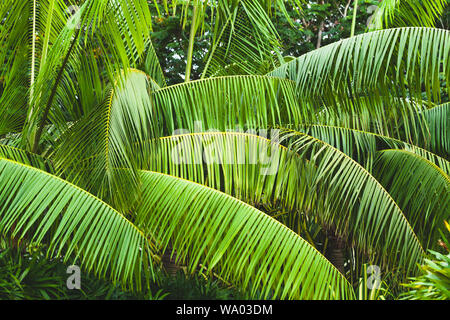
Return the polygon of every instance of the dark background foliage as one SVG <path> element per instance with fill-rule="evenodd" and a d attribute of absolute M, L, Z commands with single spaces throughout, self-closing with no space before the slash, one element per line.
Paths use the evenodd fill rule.
<path fill-rule="evenodd" d="M 69 276 L 67 269 L 70 264 L 63 262 L 62 258 L 53 258 L 45 257 L 42 249 L 21 248 L 0 248 L 0 300 L 37 300 L 44 299 L 67 300 L 130 300 L 188 299 L 219 300 L 241 299 L 246 298 L 235 289 L 225 285 L 217 279 L 208 279 L 200 274 L 186 276 L 181 269 L 176 275 L 168 275 L 159 269 L 160 282 L 150 284 L 150 288 L 146 289 L 141 292 L 130 292 L 117 285 L 81 270 L 81 289 L 68 289 L 66 283 Z"/>
<path fill-rule="evenodd" d="M 335 1 L 325 1 L 310 1 L 309 5 L 303 7 L 300 14 L 288 6 L 288 11 L 293 23 L 292 26 L 282 12 L 277 11 L 272 18 L 281 40 L 283 56 L 298 56 L 320 47 L 349 37 L 351 28 L 353 12 L 353 0 Z M 180 15 L 168 16 L 164 15 L 155 19 L 154 30 L 152 36 L 154 47 L 159 56 L 161 65 L 165 73 L 168 85 L 182 82 L 185 71 L 186 51 L 189 39 L 189 28 L 187 24 L 184 29 L 180 23 Z M 205 64 L 205 58 L 211 39 L 209 31 L 211 26 L 205 22 L 203 35 L 197 35 L 195 43 L 193 57 L 193 70 L 191 78 L 194 80 L 199 78 Z M 365 32 L 370 18 L 373 13 L 373 6 L 379 1 L 373 0 L 360 1 L 357 12 L 356 34 Z M 156 9 L 152 3 L 152 12 L 156 14 Z"/>

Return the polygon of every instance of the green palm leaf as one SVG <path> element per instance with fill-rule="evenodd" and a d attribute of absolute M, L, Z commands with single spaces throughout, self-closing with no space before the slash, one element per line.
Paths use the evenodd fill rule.
<path fill-rule="evenodd" d="M 266 205 L 279 206 L 292 214 L 297 211 L 306 212 L 317 218 L 324 227 L 330 228 L 354 245 L 374 262 L 381 263 L 386 266 L 399 266 L 410 272 L 415 272 L 415 263 L 422 259 L 423 249 L 413 230 L 402 211 L 381 184 L 368 172 L 356 162 L 340 151 L 324 142 L 300 133 L 284 133 L 281 141 L 287 148 L 276 142 L 251 134 L 231 132 L 225 133 L 209 132 L 166 137 L 159 140 L 152 148 L 152 157 L 142 167 L 191 180 L 225 192 L 253 205 Z"/>
<path fill-rule="evenodd" d="M 296 81 L 301 96 L 314 98 L 322 94 L 326 94 L 351 91 L 356 94 L 371 89 L 388 96 L 395 92 L 395 97 L 405 97 L 403 88 L 395 88 L 387 89 L 392 85 L 392 81 L 406 85 L 412 97 L 418 97 L 417 102 L 421 101 L 422 90 L 418 84 L 426 84 L 426 92 L 428 97 L 438 98 L 440 86 L 438 78 L 441 70 L 447 80 L 450 76 L 450 71 L 448 66 L 450 49 L 449 42 L 450 34 L 448 30 L 425 28 L 398 28 L 373 32 L 360 35 L 331 44 L 303 55 L 289 62 L 270 72 L 269 75 L 290 79 Z M 347 87 L 347 80 L 351 80 L 351 88 Z M 329 88 L 330 83 L 335 86 Z"/>
<path fill-rule="evenodd" d="M 166 82 L 163 71 L 154 47 L 150 39 L 147 46 L 147 52 L 145 58 L 144 64 L 145 68 L 144 69 L 145 73 L 149 75 L 155 82 L 159 87 L 166 87 Z"/>
<path fill-rule="evenodd" d="M 392 149 L 401 149 L 413 152 L 432 162 L 448 175 L 450 172 L 450 163 L 445 159 L 429 151 L 397 139 L 375 133 L 342 127 L 318 124 L 305 125 L 298 128 L 298 130 L 325 142 L 333 146 L 354 159 L 371 171 L 376 151 L 380 151 L 387 148 Z"/>
<path fill-rule="evenodd" d="M 448 4 L 448 0 L 417 0 L 413 1 L 401 0 L 382 0 L 372 22 L 371 29 L 379 29 L 385 27 L 401 27 L 405 26 L 428 27 L 434 27 L 437 19 L 442 15 L 445 9 Z"/>
<path fill-rule="evenodd" d="M 446 155 L 450 158 L 450 103 L 444 103 L 446 104 L 439 105 L 427 110 L 423 111 L 424 116 L 428 124 L 429 130 L 429 140 L 426 135 L 424 141 L 430 140 L 429 141 L 430 149 L 436 152 Z"/>
<path fill-rule="evenodd" d="M 50 161 L 40 156 L 12 146 L 0 144 L 0 158 L 4 158 L 27 165 L 49 172 L 53 172 L 53 166 Z"/>
<path fill-rule="evenodd" d="M 307 117 L 299 107 L 296 98 L 295 87 L 292 81 L 262 76 L 228 76 L 195 81 L 169 86 L 153 92 L 152 97 L 154 101 L 155 113 L 160 124 L 164 123 L 165 130 L 161 132 L 160 136 L 182 133 L 186 130 L 190 132 L 199 132 L 211 129 L 223 131 L 236 128 L 259 128 L 282 123 L 298 122 L 303 118 Z"/>
<path fill-rule="evenodd" d="M 145 73 L 133 69 L 128 71 L 125 81 L 118 80 L 107 100 L 65 132 L 51 157 L 54 162 L 58 175 L 64 175 L 68 180 L 97 195 L 106 201 L 112 203 L 120 210 L 126 210 L 136 199 L 139 180 L 133 155 L 138 142 L 149 140 L 152 136 L 152 110 L 149 92 L 151 84 Z"/>
<path fill-rule="evenodd" d="M 305 108 L 326 108 L 327 112 L 334 111 L 337 117 L 340 113 L 348 113 L 353 117 L 363 116 L 368 119 L 381 119 L 375 123 L 374 127 L 386 128 L 383 122 L 392 121 L 397 124 L 403 122 L 407 132 L 413 130 L 410 115 L 416 113 L 418 108 L 424 109 L 423 94 L 427 97 L 428 103 L 441 101 L 441 90 L 440 75 L 447 81 L 447 92 L 450 78 L 449 58 L 450 54 L 450 32 L 446 30 L 423 28 L 398 28 L 367 33 L 337 42 L 313 51 L 282 65 L 267 75 L 290 79 L 296 82 L 301 106 Z M 400 99 L 400 103 L 392 103 L 392 99 Z M 388 114 L 392 118 L 388 119 L 383 114 Z M 379 128 L 377 133 L 384 133 Z M 411 100 L 415 103 L 407 103 Z"/>
<path fill-rule="evenodd" d="M 396 265 L 408 272 L 416 272 L 416 264 L 422 260 L 425 252 L 413 229 L 400 208 L 382 185 L 367 171 L 359 164 L 344 153 L 324 142 L 302 133 L 288 130 L 283 134 L 283 139 L 289 142 L 289 148 L 318 167 L 313 182 L 312 189 L 317 195 L 314 211 L 325 225 L 332 226 L 336 233 L 357 243 L 359 248 L 377 262 L 385 266 Z"/>
<path fill-rule="evenodd" d="M 149 150 L 149 156 L 142 155 L 139 159 L 139 169 L 154 171 L 175 176 L 205 185 L 224 192 L 254 206 L 279 204 L 288 210 L 294 210 L 304 207 L 306 202 L 308 180 L 312 174 L 312 168 L 296 154 L 278 143 L 268 132 L 260 131 L 258 136 L 256 130 L 254 133 L 244 132 L 203 132 L 170 136 L 151 141 L 148 146 L 139 149 L 144 150 Z"/>
<path fill-rule="evenodd" d="M 143 233 L 118 212 L 89 193 L 55 176 L 35 168 L 9 160 L 0 158 L 0 233 L 36 243 L 45 243 L 49 245 L 48 255 L 63 255 L 66 262 L 74 257 L 78 258 L 85 269 L 103 277 L 107 275 L 115 282 L 134 288 L 142 288 L 141 278 L 142 274 L 153 275 L 153 265 L 150 258 L 151 254 L 149 241 Z"/>
<path fill-rule="evenodd" d="M 250 291 L 254 296 L 259 292 L 265 297 L 299 299 L 329 299 L 352 298 L 354 294 L 349 284 L 341 274 L 317 251 L 305 241 L 285 226 L 256 209 L 228 195 L 195 183 L 159 173 L 142 171 L 142 201 L 138 207 L 136 220 L 138 225 L 148 232 L 152 233 L 164 248 L 171 244 L 177 252 L 178 261 L 187 263 L 192 272 L 200 263 L 218 274 L 224 279 Z"/>

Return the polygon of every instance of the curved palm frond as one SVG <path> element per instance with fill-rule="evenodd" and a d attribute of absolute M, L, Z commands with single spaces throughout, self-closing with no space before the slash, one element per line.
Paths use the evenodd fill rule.
<path fill-rule="evenodd" d="M 325 142 L 333 146 L 343 152 L 363 165 L 371 172 L 371 168 L 374 160 L 376 151 L 380 151 L 387 148 L 392 149 L 401 149 L 413 152 L 421 156 L 430 161 L 444 171 L 447 175 L 450 174 L 450 163 L 445 159 L 429 151 L 397 139 L 371 132 L 364 131 L 343 127 L 318 124 L 299 126 L 297 130 L 307 134 Z"/>
<path fill-rule="evenodd" d="M 308 116 L 298 106 L 295 90 L 295 85 L 292 81 L 262 76 L 228 76 L 194 81 L 170 86 L 157 90 L 152 93 L 156 115 L 159 123 L 164 124 L 165 129 L 160 136 L 182 133 L 187 130 L 191 132 L 198 132 L 210 129 L 223 131 L 238 128 L 259 128 L 273 126 L 280 123 L 298 122 Z"/>
<path fill-rule="evenodd" d="M 143 167 L 149 169 L 191 180 L 225 192 L 253 205 L 266 205 L 279 206 L 292 213 L 299 210 L 319 218 L 320 224 L 347 239 L 375 262 L 379 262 L 386 266 L 400 266 L 413 273 L 416 262 L 420 261 L 424 252 L 420 243 L 404 214 L 392 198 L 379 182 L 356 162 L 340 151 L 322 141 L 301 133 L 283 133 L 281 141 L 287 148 L 276 142 L 251 134 L 227 132 L 228 133 L 206 132 L 161 138 L 153 148 L 152 157 Z M 286 144 L 291 138 L 293 142 Z M 384 255 L 389 256 L 384 260 Z"/>
<path fill-rule="evenodd" d="M 178 261 L 187 263 L 191 272 L 200 264 L 204 265 L 209 271 L 213 270 L 224 279 L 250 291 L 254 297 L 259 291 L 264 297 L 298 299 L 331 299 L 352 298 L 354 294 L 351 287 L 343 275 L 314 248 L 292 231 L 277 221 L 245 203 L 218 191 L 189 181 L 159 173 L 147 171 L 142 173 L 143 186 L 141 203 L 138 207 L 136 220 L 139 227 L 152 233 L 164 249 L 171 244 L 176 251 Z"/>
<path fill-rule="evenodd" d="M 6 159 L 0 157 L 0 233 L 21 239 L 26 237 L 30 242 L 39 244 L 43 243 L 48 244 L 48 255 L 62 255 L 65 261 L 72 259 L 79 259 L 83 268 L 105 278 L 108 274 L 114 283 L 121 283 L 129 287 L 138 289 L 142 287 L 142 274 L 153 275 L 153 264 L 151 258 L 151 244 L 145 235 L 117 211 L 94 196 L 79 188 L 55 176 L 35 168 Z"/>
<path fill-rule="evenodd" d="M 274 204 L 278 204 L 290 211 L 304 207 L 310 194 L 306 190 L 312 169 L 294 153 L 278 143 L 274 134 L 262 130 L 252 132 L 202 132 L 164 137 L 149 142 L 147 146 L 141 147 L 140 150 L 149 150 L 149 156 L 138 156 L 140 169 L 158 172 L 178 177 L 202 184 L 224 192 L 254 206 Z"/>
<path fill-rule="evenodd" d="M 359 164 L 344 153 L 324 142 L 305 134 L 291 130 L 286 130 L 283 134 L 283 140 L 289 143 L 289 148 L 318 167 L 313 182 L 313 189 L 317 194 L 317 200 L 323 200 L 315 203 L 315 212 L 324 223 L 334 229 L 336 233 L 345 238 L 349 239 L 373 259 L 384 266 L 391 266 L 396 265 L 408 272 L 416 272 L 416 264 L 423 259 L 425 252 L 412 227 L 397 204 L 382 185 L 367 171 Z"/>
<path fill-rule="evenodd" d="M 166 82 L 163 71 L 154 47 L 151 40 L 149 39 L 147 47 L 144 64 L 144 69 L 145 73 L 149 75 L 155 82 L 159 87 L 166 87 Z"/>
<path fill-rule="evenodd" d="M 415 131 L 411 122 L 410 115 L 416 113 L 418 108 L 424 110 L 424 103 L 441 102 L 441 75 L 447 83 L 447 92 L 450 78 L 450 32 L 446 30 L 425 28 L 397 28 L 367 33 L 334 43 L 313 51 L 282 65 L 267 75 L 290 79 L 296 82 L 300 103 L 305 107 L 311 106 L 317 108 L 321 106 L 337 112 L 347 112 L 354 117 L 366 114 L 366 118 L 378 119 L 385 113 L 392 114 L 391 121 L 404 124 L 406 132 Z M 406 103 L 391 103 L 392 99 L 400 99 Z M 385 127 L 378 121 L 375 126 Z M 424 102 L 423 95 L 427 97 L 428 102 Z"/>
<path fill-rule="evenodd" d="M 450 156 L 450 103 L 444 103 L 446 104 L 439 105 L 427 110 L 423 111 L 424 117 L 428 124 L 429 132 L 430 139 L 423 139 L 425 140 L 429 140 L 430 149 L 436 152 L 447 155 L 448 159 Z"/>
<path fill-rule="evenodd" d="M 405 214 L 408 220 L 414 228 L 416 233 L 423 242 L 425 247 L 436 249 L 439 235 L 436 228 L 441 227 L 450 216 L 450 211 L 448 210 L 450 203 L 450 181 L 449 176 L 432 163 L 424 158 L 414 153 L 404 150 L 384 150 L 379 152 L 376 163 L 376 168 L 374 175 L 386 189 L 400 207 Z"/>
<path fill-rule="evenodd" d="M 404 141 L 425 148 L 429 148 L 429 127 L 423 111 L 427 110 L 425 106 L 426 102 L 417 103 L 408 99 L 393 97 L 381 96 L 371 97 L 367 96 L 351 97 L 340 96 L 335 106 L 320 106 L 315 115 L 309 122 L 301 124 L 302 126 L 314 124 L 321 125 L 327 125 L 347 128 L 370 132 Z M 308 104 L 303 103 L 306 108 L 315 110 L 314 105 L 310 103 Z"/>
<path fill-rule="evenodd" d="M 152 108 L 149 93 L 150 84 L 146 74 L 135 69 L 129 70 L 125 80 L 119 79 L 106 101 L 77 123 L 72 126 L 64 135 L 51 158 L 54 162 L 58 175 L 64 175 L 68 180 L 97 195 L 106 201 L 114 203 L 119 210 L 126 210 L 135 200 L 139 179 L 133 157 L 133 148 L 138 142 L 152 139 Z"/>

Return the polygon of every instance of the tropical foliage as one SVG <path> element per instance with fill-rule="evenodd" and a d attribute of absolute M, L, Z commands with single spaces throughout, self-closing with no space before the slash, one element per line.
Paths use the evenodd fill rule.
<path fill-rule="evenodd" d="M 402 299 L 425 300 L 446 300 L 450 299 L 450 258 L 449 243 L 443 234 L 443 240 L 441 240 L 441 245 L 445 250 L 447 254 L 442 254 L 438 252 L 430 250 L 430 255 L 429 259 L 425 259 L 425 264 L 421 266 L 422 274 L 416 278 L 412 278 L 410 283 L 404 285 L 410 290 L 402 294 Z M 447 231 L 450 232 L 450 227 L 446 222 Z"/>
<path fill-rule="evenodd" d="M 7 0 L 0 3 L 0 147 L 0 235 L 12 246 L 43 246 L 47 257 L 64 263 L 77 262 L 91 275 L 107 279 L 125 290 L 144 291 L 161 276 L 157 271 L 168 256 L 192 275 L 200 270 L 208 277 L 231 285 L 251 298 L 306 299 L 348 299 L 398 296 L 408 278 L 417 276 L 429 250 L 441 250 L 439 229 L 450 218 L 449 138 L 450 32 L 438 26 L 437 19 L 446 14 L 447 0 L 381 1 L 368 31 L 354 36 L 358 1 L 354 1 L 351 37 L 323 46 L 294 58 L 283 56 L 280 36 L 272 20 L 279 15 L 293 27 L 308 5 L 303 0 L 159 1 L 150 6 L 146 0 Z M 167 14 L 179 18 L 178 23 L 189 32 L 184 81 L 174 84 L 168 80 L 152 41 L 153 24 Z M 390 293 L 363 294 L 362 284 L 367 282 L 367 265 L 380 269 L 379 279 Z M 196 35 L 209 36 L 199 80 L 192 79 Z M 349 3 L 336 4 L 339 10 L 348 10 Z"/>

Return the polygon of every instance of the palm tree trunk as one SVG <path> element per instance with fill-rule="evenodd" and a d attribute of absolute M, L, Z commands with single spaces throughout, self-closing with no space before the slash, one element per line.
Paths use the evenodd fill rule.
<path fill-rule="evenodd" d="M 316 45 L 316 49 L 320 48 L 321 46 L 322 37 L 324 29 L 325 23 L 325 19 L 323 19 L 320 24 L 318 32 L 318 37 Z M 321 1 L 320 4 L 324 5 L 324 1 Z"/>
<path fill-rule="evenodd" d="M 162 257 L 162 262 L 164 269 L 170 277 L 171 276 L 175 276 L 179 270 L 183 269 L 182 268 L 179 264 L 176 263 L 176 250 L 174 255 L 172 257 L 172 249 L 168 248 L 164 253 Z"/>
<path fill-rule="evenodd" d="M 328 247 L 326 251 L 326 256 L 331 263 L 342 273 L 344 273 L 345 255 L 344 251 L 345 247 L 344 241 L 342 239 L 335 235 L 330 235 L 332 236 L 328 236 L 328 243 L 329 243 Z"/>

